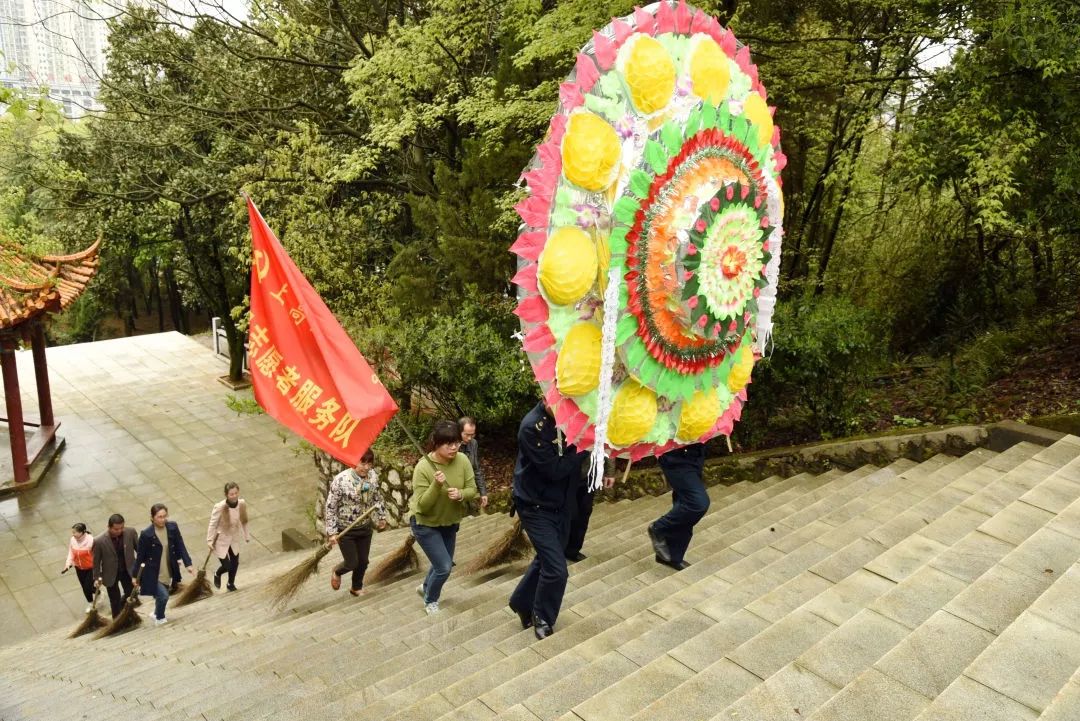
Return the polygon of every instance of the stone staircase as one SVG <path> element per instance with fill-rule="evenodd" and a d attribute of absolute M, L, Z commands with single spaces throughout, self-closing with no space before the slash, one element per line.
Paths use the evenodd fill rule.
<path fill-rule="evenodd" d="M 1080 438 L 1068 436 L 1046 448 L 1022 442 L 999 454 L 981 448 L 959 458 L 937 456 L 919 464 L 904 459 L 889 465 L 710 488 L 712 509 L 699 525 L 688 557 L 694 565 L 680 573 L 656 564 L 644 528 L 670 505 L 669 496 L 597 506 L 586 543 L 587 560 L 575 564 L 555 635 L 539 643 L 505 605 L 523 563 L 472 576 L 451 575 L 437 616 L 427 617 L 415 592 L 418 574 L 376 589 L 360 599 L 328 589 L 326 570 L 305 588 L 285 613 L 270 612 L 260 592 L 263 581 L 296 564 L 304 555 L 288 553 L 240 571 L 241 590 L 168 612 L 170 623 L 102 640 L 67 640 L 60 631 L 0 650 L 0 720 L 113 718 L 225 720 L 343 718 L 358 721 L 465 721 L 476 719 L 583 721 L 840 721 L 1080 719 Z M 463 564 L 510 526 L 506 516 L 488 516 L 463 522 L 456 556 Z M 372 552 L 375 558 L 401 543 L 403 530 L 378 535 Z"/>

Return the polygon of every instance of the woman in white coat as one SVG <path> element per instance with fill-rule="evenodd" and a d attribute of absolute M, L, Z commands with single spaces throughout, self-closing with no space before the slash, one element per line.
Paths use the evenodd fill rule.
<path fill-rule="evenodd" d="M 232 481 L 224 486 L 225 499 L 214 505 L 211 515 L 207 535 L 207 544 L 221 563 L 214 576 L 214 586 L 220 590 L 222 574 L 228 576 L 227 587 L 228 591 L 237 591 L 235 581 L 239 563 L 240 541 L 242 537 L 245 543 L 250 541 L 246 503 L 243 499 L 239 498 L 239 485 Z"/>

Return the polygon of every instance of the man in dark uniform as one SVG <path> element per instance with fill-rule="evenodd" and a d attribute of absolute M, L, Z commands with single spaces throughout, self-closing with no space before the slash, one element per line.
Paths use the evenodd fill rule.
<path fill-rule="evenodd" d="M 518 615 L 524 629 L 531 625 L 538 640 L 551 635 L 560 610 L 568 576 L 565 553 L 582 461 L 588 458 L 588 452 L 580 452 L 572 445 L 565 443 L 545 402 L 541 401 L 522 420 L 518 433 L 518 451 L 513 481 L 513 503 L 536 554 L 510 598 L 509 605 Z"/>
<path fill-rule="evenodd" d="M 689 545 L 695 524 L 708 512 L 710 501 L 703 483 L 703 469 L 705 457 L 704 444 L 693 444 L 669 451 L 658 459 L 659 465 L 672 489 L 672 509 L 648 527 L 648 534 L 651 540 L 657 562 L 681 570 L 690 565 L 683 558 Z"/>
<path fill-rule="evenodd" d="M 595 490 L 590 492 L 588 475 L 589 465 L 587 462 L 582 464 L 580 479 L 574 494 L 574 509 L 572 513 L 567 545 L 564 554 L 568 561 L 573 562 L 584 560 L 587 556 L 581 552 L 584 542 L 593 508 Z M 609 458 L 605 458 L 604 487 L 611 488 L 614 482 L 614 461 Z"/>

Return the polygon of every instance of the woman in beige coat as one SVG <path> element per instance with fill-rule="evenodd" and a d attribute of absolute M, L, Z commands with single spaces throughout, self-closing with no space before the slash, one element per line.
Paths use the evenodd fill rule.
<path fill-rule="evenodd" d="M 239 564 L 239 543 L 242 536 L 245 543 L 250 541 L 246 503 L 243 499 L 239 498 L 239 485 L 233 481 L 224 486 L 225 498 L 213 507 L 208 528 L 207 539 L 208 546 L 220 561 L 220 566 L 214 576 L 214 586 L 220 590 L 222 575 L 228 574 L 227 591 L 236 591 L 235 580 Z"/>

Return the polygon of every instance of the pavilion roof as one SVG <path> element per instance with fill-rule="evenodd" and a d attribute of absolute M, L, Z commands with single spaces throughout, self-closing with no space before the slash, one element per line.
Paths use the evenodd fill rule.
<path fill-rule="evenodd" d="M 0 248 L 0 331 L 14 329 L 43 314 L 61 312 L 79 297 L 98 271 L 100 239 L 84 251 L 70 255 L 30 256 L 15 250 Z"/>

